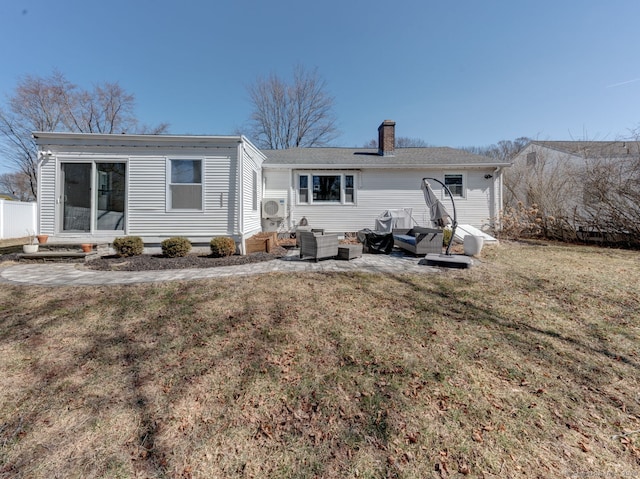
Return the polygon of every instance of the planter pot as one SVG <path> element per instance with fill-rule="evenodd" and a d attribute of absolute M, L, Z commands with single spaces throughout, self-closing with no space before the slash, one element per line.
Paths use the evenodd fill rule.
<path fill-rule="evenodd" d="M 470 235 L 466 235 L 463 242 L 464 248 L 464 254 L 468 256 L 476 256 L 480 254 L 483 244 L 483 237 L 479 236 Z"/>
<path fill-rule="evenodd" d="M 81 247 L 83 252 L 88 253 L 92 251 L 93 249 L 93 245 L 91 244 L 82 244 Z"/>
<path fill-rule="evenodd" d="M 28 254 L 30 254 L 37 253 L 38 249 L 38 244 L 30 244 L 26 245 L 23 245 L 23 253 Z"/>
<path fill-rule="evenodd" d="M 38 242 L 39 244 L 43 244 L 47 242 L 48 238 L 48 235 L 37 235 Z"/>

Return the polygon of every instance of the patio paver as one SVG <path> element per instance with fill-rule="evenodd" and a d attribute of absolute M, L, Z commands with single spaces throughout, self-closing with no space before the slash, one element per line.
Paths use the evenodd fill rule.
<path fill-rule="evenodd" d="M 2 281 L 17 284 L 28 284 L 50 286 L 128 284 L 207 279 L 232 276 L 253 275 L 274 272 L 331 272 L 362 271 L 389 274 L 412 273 L 436 273 L 441 270 L 420 263 L 423 258 L 408 256 L 400 252 L 394 252 L 390 255 L 379 255 L 367 254 L 349 261 L 329 259 L 316 262 L 298 259 L 298 250 L 292 250 L 283 258 L 265 262 L 242 265 L 210 268 L 143 271 L 136 272 L 118 271 L 98 271 L 89 269 L 82 264 L 53 263 L 21 264 L 11 265 L 0 269 L 0 277 Z"/>

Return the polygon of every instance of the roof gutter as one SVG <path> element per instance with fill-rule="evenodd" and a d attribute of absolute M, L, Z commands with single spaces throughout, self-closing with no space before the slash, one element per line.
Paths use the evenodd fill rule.
<path fill-rule="evenodd" d="M 33 138 L 38 139 L 42 138 L 47 139 L 91 138 L 96 139 L 113 140 L 119 138 L 124 139 L 149 141 L 152 138 L 157 141 L 162 142 L 171 142 L 178 139 L 189 140 L 204 140 L 219 139 L 231 141 L 240 141 L 244 137 L 240 135 L 168 135 L 164 134 L 160 135 L 154 134 L 125 134 L 84 133 L 64 132 L 47 132 L 37 131 L 32 133 Z"/>
<path fill-rule="evenodd" d="M 297 163 L 279 164 L 264 162 L 263 168 L 300 169 L 331 169 L 335 170 L 350 169 L 415 169 L 419 170 L 430 169 L 449 169 L 472 168 L 492 168 L 496 169 L 511 166 L 511 163 L 476 163 L 471 164 L 467 163 L 459 164 L 446 163 L 440 164 L 400 164 L 396 163 L 392 164 L 377 165 L 365 164 L 325 164 L 311 163 L 307 164 Z"/>
<path fill-rule="evenodd" d="M 221 144 L 225 147 L 235 145 L 238 141 L 242 141 L 243 136 L 202 136 L 180 135 L 145 135 L 80 133 L 58 132 L 33 132 L 32 136 L 38 145 L 97 147 L 111 147 L 116 146 L 153 148 L 179 145 L 181 147 L 207 147 L 214 143 Z"/>

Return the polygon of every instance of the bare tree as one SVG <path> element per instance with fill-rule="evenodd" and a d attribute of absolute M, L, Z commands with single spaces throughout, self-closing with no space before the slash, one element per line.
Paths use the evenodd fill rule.
<path fill-rule="evenodd" d="M 529 168 L 522 164 L 516 164 L 510 168 L 512 174 L 517 171 L 518 183 L 512 183 L 509 192 L 512 201 L 504 205 L 500 215 L 501 235 L 514 238 L 527 237 L 542 237 L 555 240 L 572 241 L 576 239 L 575 214 L 579 206 L 575 193 L 578 186 L 576 181 L 578 170 L 572 165 L 550 161 L 540 160 L 536 168 Z"/>
<path fill-rule="evenodd" d="M 396 147 L 399 148 L 425 147 L 431 146 L 427 142 L 419 138 L 404 137 L 400 137 L 396 138 Z"/>
<path fill-rule="evenodd" d="M 502 232 L 508 236 L 541 236 L 546 238 L 572 241 L 578 239 L 599 241 L 604 244 L 624 244 L 636 247 L 640 246 L 640 141 L 620 141 L 620 146 L 613 143 L 584 149 L 582 153 L 551 153 L 536 149 L 504 171 L 504 209 L 501 216 Z M 465 150 L 509 162 L 529 143 L 529 138 L 519 138 L 514 141 L 503 141 L 488 147 L 472 147 Z M 640 132 L 635 132 L 636 140 L 640 139 Z"/>
<path fill-rule="evenodd" d="M 67 91 L 71 92 L 75 91 L 75 86 L 71 84 L 59 73 L 55 73 L 47 78 L 41 78 L 28 76 L 17 86 L 13 96 L 9 98 L 6 110 L 0 109 L 0 133 L 3 137 L 2 150 L 10 166 L 16 167 L 19 173 L 24 176 L 29 185 L 30 194 L 34 199 L 37 195 L 37 174 L 36 147 L 31 135 L 32 131 L 53 131 L 63 126 L 63 120 L 65 108 L 64 103 L 61 99 L 62 92 Z"/>
<path fill-rule="evenodd" d="M 20 81 L 13 94 L 9 97 L 5 108 L 0 108 L 0 148 L 3 153 L 8 166 L 15 168 L 18 174 L 23 175 L 33 198 L 37 197 L 37 169 L 36 146 L 32 136 L 33 131 L 65 131 L 99 133 L 118 133 L 123 132 L 160 134 L 168 128 L 164 123 L 152 128 L 140 125 L 133 112 L 135 104 L 134 96 L 128 93 L 117 83 L 105 83 L 97 85 L 91 90 L 82 90 L 70 82 L 58 71 L 47 77 L 27 76 Z"/>
<path fill-rule="evenodd" d="M 395 147 L 398 148 L 426 147 L 432 146 L 423 140 L 418 138 L 404 137 L 396 137 L 395 142 Z M 372 139 L 363 146 L 365 148 L 378 148 L 378 139 Z"/>
<path fill-rule="evenodd" d="M 589 234 L 597 233 L 600 241 L 607 243 L 623 243 L 637 247 L 640 243 L 640 153 L 637 149 L 639 143 L 634 143 L 635 152 L 630 150 L 628 156 L 617 158 L 587 158 L 580 178 L 583 195 L 583 203 L 578 211 L 577 220 Z"/>
<path fill-rule="evenodd" d="M 326 146 L 338 136 L 335 116 L 333 112 L 334 100 L 327 92 L 325 83 L 316 69 L 309 71 L 298 65 L 294 70 L 292 83 L 288 83 L 275 74 L 257 80 L 248 90 L 253 107 L 250 122 L 250 135 L 259 147 L 270 149 L 284 149 L 294 147 Z"/>
<path fill-rule="evenodd" d="M 26 176 L 17 172 L 9 173 L 0 174 L 0 193 L 4 193 L 9 194 L 19 201 L 30 201 L 35 199 L 32 195 L 30 185 Z"/>
<path fill-rule="evenodd" d="M 134 113 L 135 99 L 134 95 L 128 93 L 116 82 L 106 82 L 95 86 L 92 91 L 83 91 L 78 94 L 66 99 L 66 106 L 65 125 L 68 130 L 89 133 L 104 133 L 108 134 L 129 132 L 135 133 L 162 134 L 169 128 L 165 122 L 151 128 L 140 124 Z"/>
<path fill-rule="evenodd" d="M 463 150 L 467 151 L 501 161 L 502 162 L 507 162 L 514 158 L 520 151 L 524 149 L 531 140 L 529 137 L 520 137 L 514 140 L 503 140 L 491 145 L 482 147 L 464 147 Z"/>

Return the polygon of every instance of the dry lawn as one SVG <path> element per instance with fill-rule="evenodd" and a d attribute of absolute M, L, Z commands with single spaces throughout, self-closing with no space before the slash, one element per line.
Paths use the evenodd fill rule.
<path fill-rule="evenodd" d="M 419 478 L 466 477 L 505 478 L 623 478 L 640 476 L 640 252 L 557 245 L 507 244 L 483 250 L 483 264 L 471 270 L 419 275 L 324 274 L 274 275 L 127 287 L 41 288 L 1 285 L 0 310 L 0 478 L 106 477 L 121 478 L 306 478 L 310 477 Z"/>

